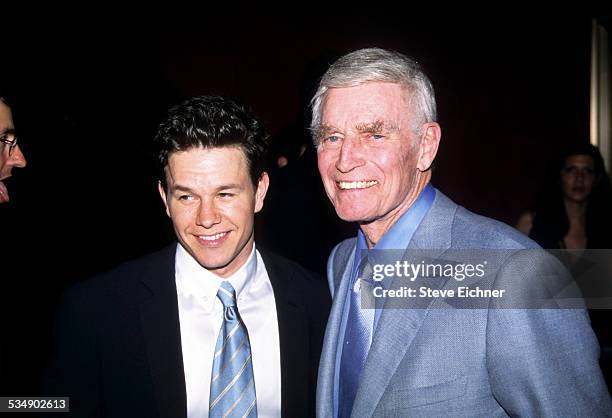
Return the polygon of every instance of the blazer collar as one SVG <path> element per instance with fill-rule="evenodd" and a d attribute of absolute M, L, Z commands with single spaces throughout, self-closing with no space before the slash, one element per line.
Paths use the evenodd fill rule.
<path fill-rule="evenodd" d="M 276 308 L 279 331 L 281 366 L 281 416 L 303 416 L 303 405 L 307 404 L 307 378 L 300 378 L 302 375 L 309 358 L 308 323 L 304 297 L 292 284 L 295 284 L 291 276 L 295 273 L 290 265 L 283 260 L 258 247 L 273 289 Z"/>
<path fill-rule="evenodd" d="M 140 308 L 142 326 L 153 385 L 157 400 L 159 413 L 162 418 L 166 418 L 181 416 L 187 418 L 187 409 L 186 392 L 178 310 L 175 276 L 175 262 L 176 242 L 150 257 L 150 262 L 144 271 L 141 280 L 150 293 L 150 297 L 143 301 Z"/>
<path fill-rule="evenodd" d="M 332 290 L 333 302 L 324 337 L 322 353 L 319 365 L 317 389 L 317 416 L 334 416 L 334 391 L 336 363 L 341 347 L 339 343 L 339 335 L 342 329 L 343 316 L 348 289 L 351 284 L 351 279 L 355 257 L 356 239 L 353 243 L 351 250 L 344 254 L 335 254 L 342 245 L 335 247 L 330 256 L 331 263 L 328 269 L 328 276 L 333 279 L 334 285 Z"/>
<path fill-rule="evenodd" d="M 276 299 L 280 298 L 281 302 L 280 304 L 284 306 L 291 306 L 295 308 L 303 306 L 303 303 L 300 296 L 291 285 L 291 276 L 293 275 L 293 271 L 280 261 L 277 255 L 275 256 L 266 250 L 258 247 L 258 250 L 264 262 L 268 276 L 272 285 L 274 293 Z M 278 311 L 278 301 L 277 303 L 277 313 Z"/>
<path fill-rule="evenodd" d="M 407 249 L 442 250 L 446 250 L 451 247 L 452 239 L 452 226 L 458 206 L 436 188 L 436 195 L 433 203 L 430 209 L 415 232 L 413 237 Z"/>

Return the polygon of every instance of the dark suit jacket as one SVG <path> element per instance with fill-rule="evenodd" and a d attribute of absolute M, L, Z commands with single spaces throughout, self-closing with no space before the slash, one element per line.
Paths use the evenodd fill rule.
<path fill-rule="evenodd" d="M 82 283 L 66 291 L 58 316 L 54 352 L 44 380 L 43 394 L 51 396 L 69 396 L 72 416 L 145 417 L 187 417 L 186 394 L 174 269 L 176 243 L 160 251 L 120 266 L 115 270 Z M 282 415 L 288 417 L 314 416 L 316 379 L 323 336 L 329 309 L 329 294 L 322 280 L 293 262 L 260 250 L 273 288 L 278 316 L 281 361 Z"/>

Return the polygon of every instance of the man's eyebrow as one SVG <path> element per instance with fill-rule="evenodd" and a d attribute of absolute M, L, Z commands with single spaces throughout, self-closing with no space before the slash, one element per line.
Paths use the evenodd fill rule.
<path fill-rule="evenodd" d="M 385 132 L 396 132 L 400 130 L 398 125 L 394 122 L 381 120 L 376 121 L 371 123 L 361 123 L 356 125 L 355 128 L 359 133 L 364 133 L 377 134 Z"/>
<path fill-rule="evenodd" d="M 170 190 L 174 192 L 177 191 L 192 193 L 194 193 L 194 190 L 187 186 L 185 186 L 178 184 L 173 184 L 170 188 Z"/>
<path fill-rule="evenodd" d="M 400 130 L 399 126 L 395 123 L 390 121 L 379 120 L 369 123 L 360 123 L 355 126 L 355 130 L 359 133 L 377 134 L 385 132 L 399 132 Z M 333 125 L 324 124 L 319 126 L 316 130 L 316 138 L 322 138 L 332 133 L 342 131 Z"/>
<path fill-rule="evenodd" d="M 242 185 L 238 183 L 227 183 L 229 184 L 224 184 L 217 187 L 216 190 L 219 191 L 231 189 L 236 189 L 241 190 L 244 188 L 243 185 Z"/>
<path fill-rule="evenodd" d="M 174 191 L 185 192 L 193 194 L 197 194 L 197 191 L 196 191 L 190 187 L 179 184 L 175 184 L 170 187 L 170 190 L 174 192 Z M 227 184 L 223 184 L 215 188 L 215 191 L 218 192 L 224 190 L 228 190 L 233 189 L 242 190 L 243 186 L 238 183 L 229 183 Z"/>
<path fill-rule="evenodd" d="M 2 130 L 0 133 L 0 135 L 4 135 L 11 134 L 15 135 L 16 134 L 16 130 L 13 128 L 9 128 Z"/>
<path fill-rule="evenodd" d="M 339 129 L 331 125 L 325 124 L 323 124 L 316 128 L 316 132 L 315 133 L 317 138 L 321 138 L 325 136 L 334 132 L 339 132 Z"/>

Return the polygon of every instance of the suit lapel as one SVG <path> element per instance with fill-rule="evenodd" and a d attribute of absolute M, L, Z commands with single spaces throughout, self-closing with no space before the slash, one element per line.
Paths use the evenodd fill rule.
<path fill-rule="evenodd" d="M 306 395 L 308 382 L 303 379 L 295 378 L 302 375 L 309 360 L 308 342 L 305 338 L 308 334 L 308 323 L 300 296 L 290 285 L 291 281 L 289 276 L 293 272 L 276 259 L 258 248 L 264 262 L 274 293 L 279 331 L 281 366 L 281 408 L 282 416 L 300 416 L 303 412 L 296 407 L 307 403 Z"/>
<path fill-rule="evenodd" d="M 148 359 L 159 411 L 162 418 L 179 416 L 186 417 L 187 413 L 186 391 L 183 364 L 177 296 L 175 277 L 175 257 L 176 243 L 161 251 L 159 257 L 154 258 L 159 261 L 151 264 L 143 276 L 142 281 L 152 295 L 140 305 L 142 326 Z"/>
<path fill-rule="evenodd" d="M 319 369 L 317 389 L 317 416 L 333 416 L 334 412 L 333 400 L 334 396 L 336 361 L 338 355 L 338 351 L 342 346 L 339 340 L 345 306 L 346 296 L 351 280 L 351 276 L 354 260 L 355 245 L 353 245 L 352 251 L 349 252 L 348 258 L 340 257 L 341 259 L 334 258 L 335 252 L 330 255 L 332 261 L 331 265 L 340 275 L 341 279 L 337 282 L 334 270 L 328 271 L 328 276 L 334 279 L 336 286 L 331 310 L 326 329 Z"/>
<path fill-rule="evenodd" d="M 387 389 L 390 381 L 409 349 L 425 318 L 431 300 L 424 298 L 404 299 L 386 299 L 377 328 L 373 336 L 373 342 L 367 357 L 354 404 L 353 413 L 357 411 L 359 416 L 372 416 L 380 400 Z M 439 256 L 451 246 L 451 232 L 453 216 L 457 206 L 437 190 L 434 203 L 415 232 L 403 259 L 413 263 L 419 263 L 421 256 L 411 256 L 411 252 L 426 249 L 429 256 L 434 258 Z M 447 280 L 436 279 L 427 282 L 428 287 L 435 289 L 443 288 Z M 399 287 L 401 281 L 397 279 L 391 284 L 391 288 Z"/>

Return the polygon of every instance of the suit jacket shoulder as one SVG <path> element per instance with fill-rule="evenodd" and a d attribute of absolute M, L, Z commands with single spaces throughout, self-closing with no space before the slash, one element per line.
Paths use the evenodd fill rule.
<path fill-rule="evenodd" d="M 50 363 L 43 380 L 43 394 L 50 396 L 71 396 L 71 416 L 99 416 L 103 411 L 104 416 L 123 417 L 141 416 L 186 417 L 186 399 L 180 337 L 180 330 L 174 273 L 174 254 L 176 243 L 160 251 L 121 265 L 115 269 L 73 286 L 65 291 L 56 320 L 55 339 Z"/>
<path fill-rule="evenodd" d="M 455 203 L 436 188 L 436 196 L 432 205 L 417 229 L 410 246 L 415 249 L 445 249 L 452 248 L 493 249 L 512 249 L 539 248 L 537 244 L 513 228 L 503 223 L 490 218 L 478 215 Z"/>
<path fill-rule="evenodd" d="M 516 249 L 539 248 L 537 244 L 526 236 L 508 225 L 496 220 L 476 214 L 458 205 L 454 221 L 452 233 L 453 237 L 460 237 L 463 246 L 475 248 L 493 248 Z"/>
<path fill-rule="evenodd" d="M 115 298 L 134 297 L 134 292 L 141 293 L 140 287 L 143 283 L 148 287 L 158 287 L 152 283 L 161 281 L 168 286 L 174 281 L 174 265 L 176 242 L 158 251 L 148 254 L 136 259 L 125 262 L 106 272 L 100 273 L 86 280 L 75 284 L 64 291 L 64 299 L 72 299 L 79 300 L 86 297 L 89 303 L 104 299 Z"/>
<path fill-rule="evenodd" d="M 273 283 L 273 285 L 280 284 L 279 279 L 283 282 L 282 286 L 290 282 L 292 286 L 299 286 L 304 289 L 308 289 L 316 293 L 321 292 L 321 285 L 323 278 L 317 274 L 305 268 L 299 264 L 291 260 L 262 248 L 258 247 L 260 253 L 268 271 L 268 275 L 272 270 L 272 275 L 271 279 L 279 283 Z"/>

